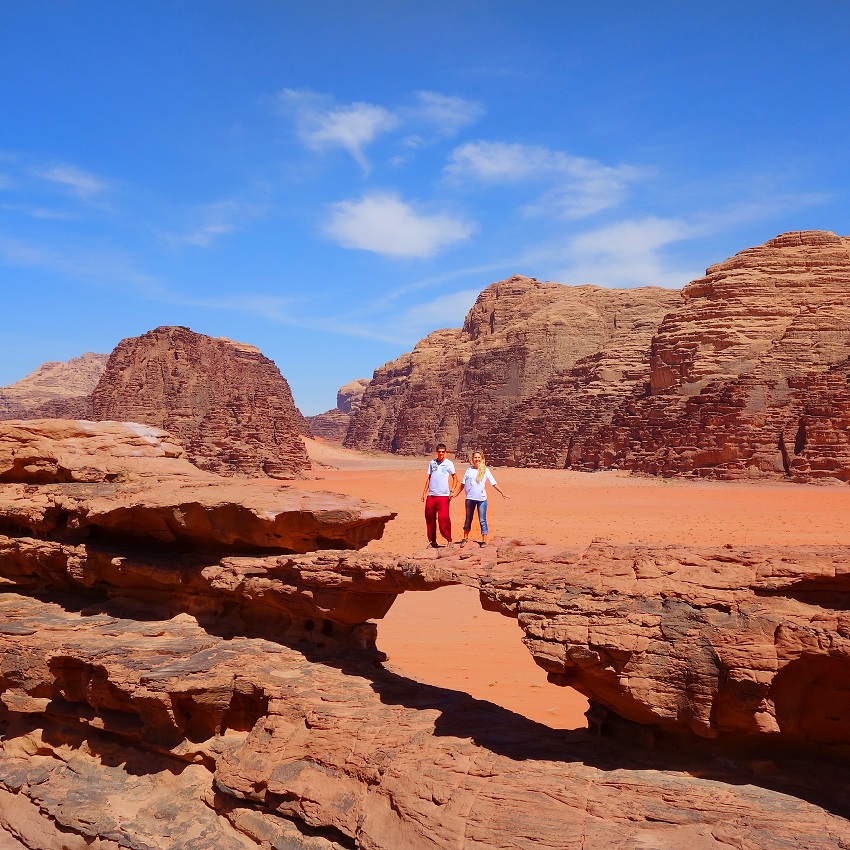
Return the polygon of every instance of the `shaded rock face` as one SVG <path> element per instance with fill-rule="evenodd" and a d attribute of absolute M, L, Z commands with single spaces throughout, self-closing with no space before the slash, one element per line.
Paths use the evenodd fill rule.
<path fill-rule="evenodd" d="M 369 383 L 368 379 L 355 379 L 339 389 L 337 396 L 337 404 L 335 408 L 318 415 L 306 418 L 312 435 L 328 441 L 342 443 L 346 435 L 352 413 L 358 409 L 364 392 Z"/>
<path fill-rule="evenodd" d="M 578 436 L 609 420 L 617 403 L 643 374 L 650 338 L 663 316 L 679 302 L 679 291 L 650 288 L 618 290 L 588 286 L 572 287 L 516 276 L 484 289 L 467 317 L 463 329 L 438 331 L 421 341 L 413 351 L 377 370 L 349 427 L 345 446 L 413 454 L 429 453 L 439 441 L 464 454 L 480 446 L 495 463 L 516 465 L 563 466 Z"/>
<path fill-rule="evenodd" d="M 259 850 L 433 850 L 679 847 L 766 850 L 847 848 L 848 814 L 847 622 L 850 558 L 827 547 L 764 549 L 595 546 L 570 552 L 541 544 L 499 540 L 486 549 L 425 551 L 408 556 L 327 550 L 294 554 L 307 513 L 323 526 L 322 537 L 346 544 L 353 517 L 371 525 L 373 539 L 391 515 L 349 498 L 304 492 L 294 512 L 284 485 L 218 479 L 191 466 L 163 432 L 125 423 L 20 423 L 0 429 L 0 579 L 0 846 L 33 849 Z M 397 594 L 457 583 L 479 587 L 484 606 L 518 618 L 533 656 L 557 684 L 569 679 L 594 699 L 594 730 L 556 731 L 464 694 L 421 684 L 379 665 L 375 625 Z M 716 735 L 707 748 L 692 735 Z M 780 747 L 795 741 L 805 752 Z"/>
<path fill-rule="evenodd" d="M 291 478 L 310 466 L 300 434 L 308 429 L 293 401 L 289 386 L 273 362 L 252 346 L 202 335 L 181 327 L 161 327 L 135 338 L 124 339 L 111 354 L 104 373 L 92 395 L 92 414 L 94 419 L 133 421 L 166 429 L 181 441 L 194 465 L 218 474 Z"/>
<path fill-rule="evenodd" d="M 104 354 L 87 353 L 66 362 L 47 362 L 29 375 L 14 384 L 0 389 L 0 419 L 25 418 L 91 418 L 89 397 L 103 373 L 109 356 Z"/>

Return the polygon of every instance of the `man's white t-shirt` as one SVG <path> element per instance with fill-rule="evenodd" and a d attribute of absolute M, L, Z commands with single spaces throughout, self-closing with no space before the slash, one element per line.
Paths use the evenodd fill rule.
<path fill-rule="evenodd" d="M 465 490 L 465 496 L 467 500 L 482 501 L 487 501 L 487 496 L 485 485 L 488 482 L 494 486 L 497 486 L 497 482 L 491 473 L 489 467 L 486 468 L 485 475 L 479 483 L 477 480 L 478 470 L 474 467 L 470 466 L 464 474 L 463 483 Z"/>
<path fill-rule="evenodd" d="M 428 494 L 434 496 L 450 496 L 450 491 L 449 482 L 450 476 L 455 475 L 455 468 L 451 460 L 445 459 L 442 462 L 432 459 L 429 464 L 428 468 L 429 478 L 429 487 Z"/>

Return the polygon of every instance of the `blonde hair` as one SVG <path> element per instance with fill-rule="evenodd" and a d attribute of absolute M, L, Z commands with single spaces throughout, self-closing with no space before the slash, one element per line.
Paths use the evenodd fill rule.
<path fill-rule="evenodd" d="M 487 470 L 485 453 L 480 449 L 476 449 L 471 452 L 470 457 L 470 464 L 474 466 L 472 459 L 476 453 L 481 455 L 481 464 L 478 468 L 478 473 L 475 480 L 479 483 L 484 480 Z"/>

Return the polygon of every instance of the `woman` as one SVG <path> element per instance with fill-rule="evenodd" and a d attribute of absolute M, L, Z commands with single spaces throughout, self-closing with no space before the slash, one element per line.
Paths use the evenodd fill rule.
<path fill-rule="evenodd" d="M 465 520 L 463 528 L 463 538 L 460 543 L 461 548 L 468 542 L 468 536 L 471 530 L 473 516 L 477 509 L 482 539 L 478 545 L 482 547 L 486 546 L 489 531 L 486 517 L 487 511 L 487 493 L 486 486 L 488 482 L 505 498 L 509 498 L 499 487 L 491 472 L 487 467 L 483 451 L 475 450 L 472 454 L 470 467 L 466 470 L 460 486 L 452 495 L 452 498 L 460 493 L 461 488 L 465 489 L 466 499 L 466 507 Z"/>

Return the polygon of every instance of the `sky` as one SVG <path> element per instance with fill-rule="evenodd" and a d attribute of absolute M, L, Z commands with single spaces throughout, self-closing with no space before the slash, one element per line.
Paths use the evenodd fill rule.
<path fill-rule="evenodd" d="M 480 290 L 515 273 L 567 284 L 681 287 L 715 263 L 788 230 L 822 229 L 850 235 L 850 4 L 846 0 L 669 2 L 665 0 L 298 0 L 0 0 L 0 387 L 15 382 L 44 362 L 111 350 L 120 340 L 168 324 L 253 344 L 277 364 L 307 416 L 335 407 L 337 388 L 397 357 L 434 329 L 459 326 Z"/>

